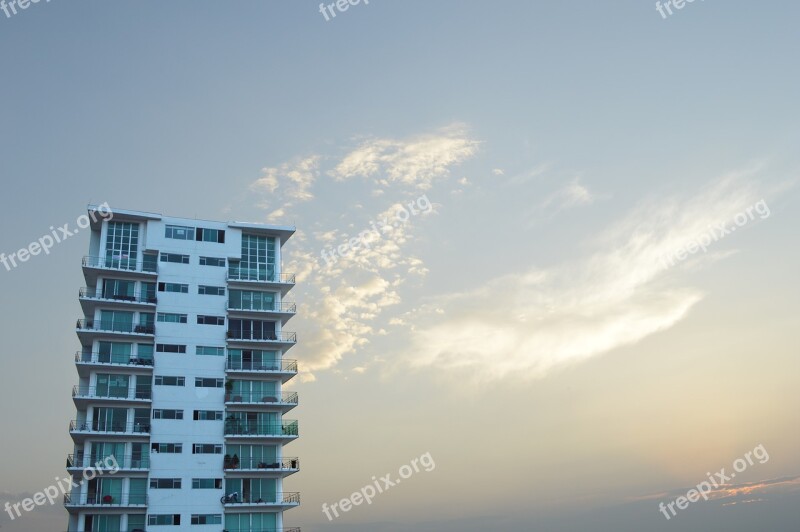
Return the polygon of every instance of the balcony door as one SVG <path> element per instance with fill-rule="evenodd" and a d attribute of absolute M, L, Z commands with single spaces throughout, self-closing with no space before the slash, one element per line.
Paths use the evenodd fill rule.
<path fill-rule="evenodd" d="M 112 432 L 125 432 L 127 421 L 127 408 L 112 408 L 100 407 L 95 409 L 94 413 L 93 430 L 97 431 Z"/>
<path fill-rule="evenodd" d="M 127 398 L 129 394 L 130 377 L 127 375 L 97 374 L 96 396 L 100 397 Z"/>
<path fill-rule="evenodd" d="M 101 312 L 101 326 L 102 330 L 118 331 L 123 332 L 133 332 L 134 312 L 113 311 L 103 310 Z"/>

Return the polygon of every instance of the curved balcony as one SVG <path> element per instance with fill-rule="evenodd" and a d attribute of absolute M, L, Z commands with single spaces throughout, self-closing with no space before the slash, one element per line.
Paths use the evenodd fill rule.
<path fill-rule="evenodd" d="M 84 378 L 88 378 L 92 371 L 106 371 L 111 370 L 122 373 L 129 374 L 152 374 L 153 368 L 153 359 L 132 357 L 130 355 L 104 354 L 88 351 L 76 351 L 74 359 L 80 376 Z"/>
<path fill-rule="evenodd" d="M 285 457 L 277 461 L 266 459 L 240 459 L 236 457 L 225 456 L 223 468 L 227 475 L 239 476 L 238 473 L 252 475 L 255 473 L 263 474 L 261 476 L 268 476 L 283 477 L 298 472 L 300 467 L 299 458 L 295 457 Z"/>
<path fill-rule="evenodd" d="M 296 344 L 297 340 L 296 332 L 272 332 L 252 331 L 236 329 L 229 329 L 226 335 L 228 343 L 235 343 L 265 345 L 271 345 L 283 349 L 287 349 Z"/>
<path fill-rule="evenodd" d="M 231 305 L 230 299 L 226 311 L 233 317 L 246 317 L 263 318 L 279 320 L 284 324 L 297 313 L 297 304 L 293 302 L 289 302 L 273 303 L 272 305 L 262 306 L 255 304 L 249 304 Z"/>
<path fill-rule="evenodd" d="M 89 345 L 96 337 L 125 338 L 130 339 L 153 338 L 155 334 L 155 325 L 144 325 L 129 323 L 114 322 L 109 320 L 79 319 L 76 323 L 76 331 L 81 341 L 84 345 Z"/>
<path fill-rule="evenodd" d="M 275 273 L 242 268 L 238 267 L 229 267 L 227 273 L 226 279 L 229 285 L 237 285 L 245 287 L 252 287 L 256 286 L 269 288 L 278 290 L 285 295 L 295 285 L 296 279 L 295 274 L 285 273 Z"/>
<path fill-rule="evenodd" d="M 225 507 L 226 511 L 232 508 L 238 508 L 265 507 L 265 506 L 286 509 L 298 506 L 300 503 L 300 493 L 296 492 L 284 492 L 274 494 L 274 497 L 262 498 L 237 497 L 236 500 L 229 496 L 223 497 L 222 503 Z"/>
<path fill-rule="evenodd" d="M 120 257 L 110 256 L 106 257 L 90 256 L 85 256 L 82 260 L 82 267 L 87 286 L 95 286 L 99 276 L 132 279 L 145 279 L 152 280 L 157 277 L 157 271 L 158 267 L 156 262 L 142 262 L 126 257 Z"/>
<path fill-rule="evenodd" d="M 77 453 L 67 455 L 66 466 L 67 470 L 73 473 L 79 473 L 89 468 L 92 468 L 99 471 L 113 471 L 115 467 L 108 467 L 106 456 L 90 455 L 83 453 Z M 116 459 L 120 471 L 133 472 L 147 472 L 150 467 L 150 463 L 149 456 L 137 456 L 127 455 Z"/>
<path fill-rule="evenodd" d="M 80 444 L 84 442 L 88 439 L 95 439 L 99 436 L 106 438 L 140 439 L 142 438 L 147 439 L 150 435 L 150 423 L 126 422 L 109 422 L 96 420 L 92 421 L 85 421 L 71 420 L 69 426 L 69 432 L 76 444 Z"/>
<path fill-rule="evenodd" d="M 230 417 L 225 421 L 224 434 L 226 438 L 238 440 L 248 439 L 269 440 L 274 440 L 284 442 L 288 442 L 296 439 L 299 435 L 299 426 L 297 420 L 286 420 L 281 423 L 267 424 L 249 423 Z"/>
<path fill-rule="evenodd" d="M 226 372 L 231 375 L 257 377 L 259 376 L 264 377 L 280 376 L 282 382 L 286 382 L 298 374 L 298 365 L 296 360 L 286 359 L 263 361 L 240 360 L 228 357 L 226 364 Z"/>
<path fill-rule="evenodd" d="M 128 389 L 122 390 L 110 389 L 107 387 L 102 387 L 79 385 L 73 386 L 72 396 L 77 408 L 81 410 L 85 409 L 88 403 L 96 404 L 99 403 L 112 403 L 116 405 L 129 403 L 133 405 L 148 404 L 152 401 L 152 394 L 151 390 L 136 390 Z"/>
<path fill-rule="evenodd" d="M 114 495 L 90 492 L 86 493 L 64 494 L 64 505 L 72 514 L 86 508 L 97 509 L 111 508 L 146 507 L 148 498 L 147 493 L 138 491 L 120 495 Z"/>
<path fill-rule="evenodd" d="M 132 295 L 127 295 L 115 294 L 93 288 L 84 287 L 79 289 L 79 300 L 85 315 L 94 315 L 94 311 L 97 307 L 128 310 L 138 308 L 154 308 L 157 303 L 157 298 L 153 295 L 143 295 L 136 293 Z"/>
<path fill-rule="evenodd" d="M 227 407 L 234 407 L 241 406 L 250 408 L 254 406 L 263 407 L 267 409 L 279 409 L 283 411 L 287 411 L 297 406 L 300 398 L 296 392 L 279 392 L 275 393 L 253 392 L 231 392 L 230 394 L 226 394 L 225 403 Z"/>

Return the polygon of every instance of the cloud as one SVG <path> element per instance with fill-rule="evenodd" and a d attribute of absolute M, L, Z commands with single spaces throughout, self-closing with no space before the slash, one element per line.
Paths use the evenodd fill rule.
<path fill-rule="evenodd" d="M 268 219 L 274 221 L 285 217 L 289 209 L 298 203 L 308 201 L 314 198 L 311 190 L 320 174 L 319 170 L 320 158 L 317 154 L 282 164 L 277 167 L 266 167 L 261 170 L 261 176 L 249 186 L 251 190 L 261 194 L 262 198 L 258 205 L 262 208 L 268 210 L 274 205 L 280 205 L 268 214 Z"/>
<path fill-rule="evenodd" d="M 731 218 L 759 199 L 754 186 L 747 184 L 740 174 L 722 178 L 691 198 L 671 198 L 645 202 L 600 235 L 592 244 L 593 250 L 578 260 L 549 267 L 536 267 L 493 280 L 476 289 L 432 299 L 427 312 L 415 316 L 416 326 L 412 327 L 410 344 L 404 358 L 417 367 L 434 367 L 451 373 L 456 371 L 480 381 L 512 377 L 541 378 L 554 371 L 639 341 L 657 332 L 668 329 L 684 318 L 704 294 L 698 289 L 679 285 L 675 270 L 666 271 L 659 259 L 707 230 L 708 226 Z M 579 187 L 571 187 L 561 198 L 587 201 Z M 719 260 L 713 251 L 698 260 Z"/>
<path fill-rule="evenodd" d="M 449 176 L 450 169 L 475 155 L 479 146 L 479 142 L 470 138 L 464 124 L 455 124 L 435 132 L 403 140 L 387 139 L 373 139 L 365 142 L 344 157 L 331 174 L 340 181 L 358 177 L 372 177 L 377 184 L 385 187 L 397 183 L 425 190 L 429 189 L 436 180 Z"/>

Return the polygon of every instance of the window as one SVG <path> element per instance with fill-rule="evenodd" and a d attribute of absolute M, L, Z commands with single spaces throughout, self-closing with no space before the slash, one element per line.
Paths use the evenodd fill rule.
<path fill-rule="evenodd" d="M 192 227 L 181 226 L 171 225 L 167 225 L 165 229 L 165 237 L 167 238 L 181 240 L 193 240 L 194 234 L 194 228 Z"/>
<path fill-rule="evenodd" d="M 157 313 L 157 321 L 164 323 L 177 323 L 186 324 L 188 321 L 188 315 L 184 314 L 166 313 Z"/>
<path fill-rule="evenodd" d="M 189 285 L 185 284 L 158 282 L 158 292 L 163 292 L 188 293 L 188 286 Z"/>
<path fill-rule="evenodd" d="M 153 419 L 178 420 L 183 420 L 183 410 L 158 409 L 153 409 Z"/>
<path fill-rule="evenodd" d="M 225 324 L 225 318 L 218 316 L 211 316 L 197 315 L 197 324 L 213 325 L 224 326 Z"/>
<path fill-rule="evenodd" d="M 155 453 L 182 454 L 182 443 L 153 443 L 151 446 L 151 452 Z"/>
<path fill-rule="evenodd" d="M 170 344 L 156 344 L 156 352 L 165 353 L 186 353 L 186 345 Z"/>
<path fill-rule="evenodd" d="M 224 379 L 214 378 L 195 378 L 195 387 L 218 388 L 222 388 L 224 385 Z"/>
<path fill-rule="evenodd" d="M 229 308 L 243 310 L 275 310 L 276 293 L 241 290 L 230 290 L 229 295 Z"/>
<path fill-rule="evenodd" d="M 220 356 L 224 356 L 225 347 L 200 346 L 197 346 L 195 351 L 197 355 Z"/>
<path fill-rule="evenodd" d="M 209 242 L 224 243 L 225 241 L 225 230 L 198 228 L 196 230 L 196 240 L 199 241 Z"/>
<path fill-rule="evenodd" d="M 131 270 L 135 270 L 138 252 L 139 224 L 126 222 L 108 222 L 105 252 L 106 250 L 105 266 L 111 268 Z"/>
<path fill-rule="evenodd" d="M 201 295 L 206 295 L 225 296 L 225 287 L 210 286 L 206 286 L 200 285 L 197 292 Z"/>
<path fill-rule="evenodd" d="M 175 263 L 184 264 L 189 264 L 189 255 L 175 254 L 165 253 L 160 255 L 160 261 L 163 262 Z"/>
<path fill-rule="evenodd" d="M 222 514 L 192 514 L 191 519 L 191 525 L 218 524 L 222 524 Z"/>
<path fill-rule="evenodd" d="M 261 281 L 275 281 L 275 264 L 276 260 L 275 239 L 262 236 L 242 234 L 241 261 L 235 265 L 230 265 L 229 276 L 234 279 Z"/>
<path fill-rule="evenodd" d="M 171 376 L 155 376 L 155 385 L 174 386 L 185 386 L 185 377 Z"/>
<path fill-rule="evenodd" d="M 222 454 L 222 445 L 214 444 L 193 444 L 193 454 Z"/>
<path fill-rule="evenodd" d="M 181 489 L 181 478 L 163 478 L 161 479 L 150 479 L 150 489 Z"/>
<path fill-rule="evenodd" d="M 203 410 L 195 410 L 193 416 L 193 420 L 223 420 L 223 411 Z"/>
<path fill-rule="evenodd" d="M 196 478 L 192 480 L 192 489 L 222 489 L 222 478 Z M 208 524 L 214 524 L 212 523 L 205 523 Z"/>
<path fill-rule="evenodd" d="M 204 266 L 225 267 L 226 263 L 226 258 L 209 257 L 205 257 L 201 256 L 199 259 L 199 264 Z"/>
<path fill-rule="evenodd" d="M 161 525 L 180 525 L 180 514 L 149 514 L 148 517 L 148 525 L 152 526 Z"/>
<path fill-rule="evenodd" d="M 276 340 L 275 322 L 260 320 L 238 319 L 231 319 L 229 325 L 228 338 L 251 340 Z"/>

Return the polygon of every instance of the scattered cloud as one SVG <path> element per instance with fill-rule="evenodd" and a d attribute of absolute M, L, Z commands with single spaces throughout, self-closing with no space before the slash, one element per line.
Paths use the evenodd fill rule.
<path fill-rule="evenodd" d="M 263 194 L 258 206 L 268 211 L 274 205 L 280 205 L 268 214 L 268 219 L 274 221 L 286 217 L 288 210 L 300 202 L 305 202 L 314 198 L 311 190 L 320 174 L 319 170 L 320 158 L 317 154 L 285 163 L 277 167 L 266 167 L 261 170 L 261 177 L 250 185 L 250 190 Z"/>
<path fill-rule="evenodd" d="M 703 291 L 677 283 L 674 272 L 665 271 L 659 261 L 660 257 L 683 244 L 715 223 L 727 220 L 759 198 L 755 186 L 737 175 L 725 176 L 691 198 L 672 198 L 646 202 L 604 232 L 593 243 L 594 250 L 581 259 L 548 267 L 536 267 L 487 282 L 482 287 L 433 299 L 428 312 L 417 315 L 405 359 L 417 367 L 433 366 L 448 372 L 460 371 L 480 381 L 512 377 L 541 378 L 556 370 L 637 342 L 654 333 L 668 329 L 684 318 L 695 304 L 703 298 Z M 576 184 L 562 195 L 560 201 L 588 202 L 580 186 Z M 720 259 L 710 252 L 703 260 Z M 439 320 L 434 309 L 445 309 Z"/>
<path fill-rule="evenodd" d="M 429 189 L 435 181 L 449 176 L 451 168 L 474 156 L 478 149 L 480 143 L 469 136 L 467 128 L 462 124 L 454 124 L 435 132 L 403 140 L 387 139 L 372 139 L 365 142 L 344 157 L 331 174 L 338 180 L 345 180 L 357 177 L 373 178 L 378 185 L 386 187 L 392 184 L 401 184 L 424 190 Z"/>

